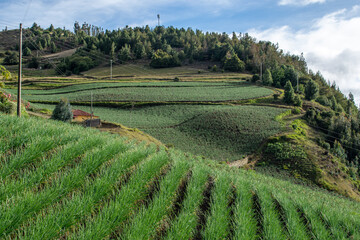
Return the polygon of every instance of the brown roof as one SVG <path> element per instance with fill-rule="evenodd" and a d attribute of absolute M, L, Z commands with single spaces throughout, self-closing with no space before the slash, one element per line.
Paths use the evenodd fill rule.
<path fill-rule="evenodd" d="M 72 109 L 73 115 L 73 117 L 82 116 L 89 116 L 90 118 L 91 114 L 89 113 L 78 109 L 74 109 L 73 111 Z"/>

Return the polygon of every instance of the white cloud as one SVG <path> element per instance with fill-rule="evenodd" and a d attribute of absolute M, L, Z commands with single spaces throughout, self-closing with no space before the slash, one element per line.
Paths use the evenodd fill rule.
<path fill-rule="evenodd" d="M 119 27 L 127 25 L 134 25 L 137 23 L 154 23 L 156 26 L 156 14 L 164 11 L 164 15 L 168 12 L 168 8 L 175 9 L 189 9 L 181 14 L 175 14 L 169 15 L 167 19 L 182 18 L 187 14 L 191 16 L 204 13 L 214 15 L 229 9 L 243 1 L 229 0 L 201 0 L 197 1 L 187 0 L 155 0 L 151 1 L 139 0 L 125 1 L 127 0 L 102 0 L 101 2 L 90 0 L 49 0 L 32 0 L 30 5 L 28 1 L 23 0 L 19 1 L 11 1 L 7 0 L 0 3 L 0 8 L 3 10 L 0 18 L 0 24 L 5 26 L 6 22 L 12 28 L 17 28 L 19 22 L 23 20 L 26 14 L 24 25 L 30 27 L 34 21 L 46 28 L 51 23 L 59 27 L 65 26 L 67 28 L 72 29 L 74 21 L 78 21 L 81 23 L 85 21 L 95 25 L 105 25 L 115 19 Z"/>
<path fill-rule="evenodd" d="M 329 14 L 315 21 L 309 29 L 304 29 L 297 31 L 288 26 L 284 26 L 277 28 L 268 29 L 263 31 L 254 29 L 249 30 L 250 35 L 262 40 L 267 40 L 279 43 L 279 47 L 294 54 L 304 53 L 309 68 L 315 71 L 319 70 L 327 80 L 335 81 L 342 91 L 347 94 L 351 91 L 355 96 L 357 103 L 360 103 L 360 35 L 359 27 L 360 25 L 360 10 L 359 6 L 355 6 L 349 10 L 345 9 Z"/>
<path fill-rule="evenodd" d="M 287 5 L 304 6 L 317 3 L 323 3 L 327 1 L 325 0 L 281 0 L 277 3 L 282 6 Z"/>

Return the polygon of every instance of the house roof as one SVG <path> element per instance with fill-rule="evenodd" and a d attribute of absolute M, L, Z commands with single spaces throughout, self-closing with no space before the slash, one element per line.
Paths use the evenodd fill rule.
<path fill-rule="evenodd" d="M 73 115 L 73 117 L 82 116 L 89 116 L 90 118 L 91 114 L 89 113 L 78 109 L 74 109 L 73 111 L 72 109 Z"/>

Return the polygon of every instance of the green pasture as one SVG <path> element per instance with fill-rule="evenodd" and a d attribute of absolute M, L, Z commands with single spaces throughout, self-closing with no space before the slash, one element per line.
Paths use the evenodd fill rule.
<path fill-rule="evenodd" d="M 0 114 L 0 238 L 5 239 L 272 239 L 360 239 L 360 204 L 345 198 L 260 174 L 253 171 L 233 168 L 172 149 L 168 150 L 130 142 L 117 136 L 51 120 L 32 118 L 18 118 Z"/>

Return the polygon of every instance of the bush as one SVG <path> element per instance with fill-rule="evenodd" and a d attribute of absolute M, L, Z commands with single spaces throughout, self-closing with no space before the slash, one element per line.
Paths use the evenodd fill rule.
<path fill-rule="evenodd" d="M 273 96 L 274 100 L 278 100 L 280 96 L 280 94 L 277 93 L 273 94 Z"/>
<path fill-rule="evenodd" d="M 300 95 L 296 95 L 294 99 L 294 105 L 300 107 L 302 107 L 303 102 L 302 101 L 300 97 L 298 96 Z"/>
<path fill-rule="evenodd" d="M 277 142 L 275 143 L 269 143 L 266 148 L 265 152 L 274 156 L 276 160 L 281 161 L 287 160 L 291 160 L 295 158 L 300 159 L 304 159 L 308 158 L 304 150 L 299 146 L 293 145 L 289 143 L 283 143 Z"/>
<path fill-rule="evenodd" d="M 55 108 L 52 114 L 51 119 L 56 120 L 65 121 L 63 122 L 70 121 L 73 117 L 73 116 L 70 104 L 68 100 L 66 99 L 61 99 L 57 106 Z"/>
<path fill-rule="evenodd" d="M 28 63 L 28 68 L 31 68 L 38 69 L 40 65 L 39 59 L 36 57 L 32 57 L 30 61 Z"/>
<path fill-rule="evenodd" d="M 253 82 L 257 82 L 255 81 L 260 80 L 260 78 L 258 74 L 254 74 L 252 77 L 251 81 Z"/>
<path fill-rule="evenodd" d="M 17 108 L 15 103 L 7 100 L 3 102 L 0 102 L 0 112 L 2 112 L 6 114 L 12 114 L 16 112 Z"/>
<path fill-rule="evenodd" d="M 217 72 L 217 65 L 213 65 L 211 68 L 212 73 L 213 72 Z"/>
<path fill-rule="evenodd" d="M 331 104 L 329 100 L 325 95 L 323 95 L 319 96 L 316 100 L 316 102 L 317 102 L 324 106 L 330 106 Z"/>
<path fill-rule="evenodd" d="M 6 56 L 3 61 L 3 64 L 6 65 L 14 65 L 18 64 L 18 58 L 17 54 L 13 52 L 14 53 L 10 53 L 12 54 Z"/>
<path fill-rule="evenodd" d="M 301 109 L 297 107 L 295 107 L 292 111 L 293 114 L 300 114 L 301 113 Z"/>
<path fill-rule="evenodd" d="M 181 80 L 177 77 L 175 77 L 174 80 L 174 82 L 179 82 Z"/>

